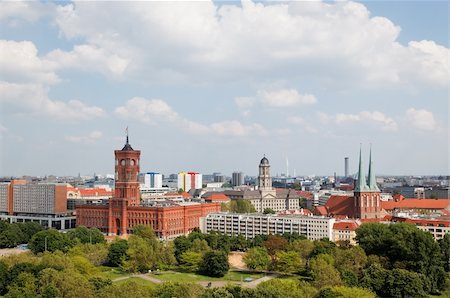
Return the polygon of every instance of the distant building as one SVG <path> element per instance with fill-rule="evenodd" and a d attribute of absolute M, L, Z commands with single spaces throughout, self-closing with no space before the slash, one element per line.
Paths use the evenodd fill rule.
<path fill-rule="evenodd" d="M 345 157 L 344 160 L 344 176 L 347 177 L 349 176 L 349 157 Z"/>
<path fill-rule="evenodd" d="M 163 177 L 162 174 L 155 172 L 149 172 L 141 174 L 140 173 L 140 178 L 141 188 L 162 188 Z"/>
<path fill-rule="evenodd" d="M 253 238 L 257 235 L 271 235 L 289 233 L 303 235 L 308 239 L 313 240 L 319 240 L 324 238 L 333 239 L 333 227 L 335 219 L 331 218 L 312 216 L 284 215 L 283 216 L 260 214 L 246 214 L 226 213 L 223 212 L 219 213 L 210 213 L 202 220 L 201 229 L 203 232 L 208 233 L 215 231 L 225 235 L 232 236 L 243 235 L 246 239 Z"/>
<path fill-rule="evenodd" d="M 67 189 L 67 209 L 71 211 L 75 210 L 77 205 L 92 204 L 99 204 L 108 200 L 113 196 L 113 191 L 108 189 L 100 188 L 76 188 L 69 186 Z"/>
<path fill-rule="evenodd" d="M 343 220 L 339 221 L 336 221 L 333 226 L 333 238 L 329 240 L 335 242 L 339 242 L 348 241 L 348 243 L 352 245 L 356 245 L 356 230 L 358 227 L 360 223 L 354 220 Z"/>
<path fill-rule="evenodd" d="M 46 227 L 58 229 L 68 229 L 75 227 L 75 217 L 70 214 L 67 209 L 67 184 L 57 184 L 53 183 L 39 184 L 28 183 L 24 180 L 13 180 L 10 182 L 0 183 L 0 219 L 12 222 L 36 222 Z"/>
<path fill-rule="evenodd" d="M 220 183 L 224 183 L 225 181 L 225 176 L 223 174 L 219 173 L 213 173 L 213 182 Z"/>
<path fill-rule="evenodd" d="M 336 216 L 351 218 L 368 219 L 380 219 L 383 215 L 380 203 L 381 199 L 381 192 L 376 183 L 376 179 L 372 164 L 371 154 L 370 152 L 369 162 L 368 179 L 367 181 L 362 169 L 362 160 L 361 151 L 360 151 L 358 172 L 353 195 L 340 196 L 334 195 L 330 196 L 323 206 L 317 206 L 313 212 L 318 215 L 337 217 Z"/>
<path fill-rule="evenodd" d="M 270 174 L 270 167 L 269 160 L 265 157 L 263 157 L 260 162 L 259 166 L 258 185 L 258 190 L 252 190 L 248 189 L 242 190 L 225 190 L 223 193 L 233 200 L 240 199 L 248 200 L 255 208 L 256 212 L 263 212 L 267 207 L 277 212 L 285 210 L 296 210 L 300 208 L 300 198 L 297 192 L 293 189 L 276 189 L 272 187 L 272 178 Z"/>
<path fill-rule="evenodd" d="M 197 172 L 180 172 L 178 175 L 178 189 L 182 189 L 184 191 L 188 192 L 192 189 L 197 189 L 202 188 L 202 174 L 201 174 Z"/>
<path fill-rule="evenodd" d="M 239 186 L 244 184 L 244 176 L 243 172 L 233 172 L 232 175 L 232 186 Z"/>

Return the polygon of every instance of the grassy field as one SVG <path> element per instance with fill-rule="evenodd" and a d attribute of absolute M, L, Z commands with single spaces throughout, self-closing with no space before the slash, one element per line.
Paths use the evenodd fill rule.
<path fill-rule="evenodd" d="M 137 277 L 130 277 L 130 278 L 122 280 L 115 282 L 115 284 L 123 284 L 130 283 L 132 282 L 136 284 L 143 285 L 149 288 L 154 288 L 155 286 L 155 284 L 150 281 Z"/>
<path fill-rule="evenodd" d="M 165 281 L 190 282 L 209 281 L 243 281 L 245 278 L 250 277 L 254 279 L 254 280 L 264 276 L 263 274 L 255 273 L 247 273 L 235 271 L 229 271 L 224 277 L 220 278 L 210 277 L 197 274 L 193 273 L 173 272 L 168 272 L 157 274 L 148 274 L 151 276 L 160 280 Z"/>
<path fill-rule="evenodd" d="M 120 277 L 129 276 L 130 274 L 121 270 L 118 268 L 113 268 L 105 266 L 98 266 L 100 267 L 96 267 L 100 270 L 102 276 L 107 278 L 114 279 Z"/>

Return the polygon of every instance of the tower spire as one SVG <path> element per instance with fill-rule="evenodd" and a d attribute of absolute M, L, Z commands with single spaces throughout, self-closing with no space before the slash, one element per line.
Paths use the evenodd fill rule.
<path fill-rule="evenodd" d="M 127 125 L 126 130 L 126 144 L 129 144 L 128 127 Z"/>
<path fill-rule="evenodd" d="M 359 165 L 355 190 L 357 192 L 367 191 L 368 189 L 365 176 L 362 170 L 362 160 L 361 145 L 360 145 L 359 164 Z"/>
<path fill-rule="evenodd" d="M 370 147 L 369 163 L 368 178 L 368 186 L 371 191 L 380 191 L 376 183 L 376 179 L 375 174 L 372 168 L 371 150 L 371 145 Z"/>

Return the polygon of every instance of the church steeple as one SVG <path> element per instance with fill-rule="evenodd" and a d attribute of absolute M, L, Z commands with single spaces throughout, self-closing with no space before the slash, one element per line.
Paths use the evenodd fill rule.
<path fill-rule="evenodd" d="M 368 189 L 365 176 L 362 170 L 362 157 L 361 148 L 360 146 L 359 165 L 357 179 L 354 192 L 360 192 L 367 191 Z"/>
<path fill-rule="evenodd" d="M 372 167 L 371 151 L 371 147 L 370 150 L 369 162 L 368 179 L 368 186 L 370 190 L 371 191 L 375 191 L 379 192 L 380 190 L 377 185 L 376 180 L 375 174 Z"/>

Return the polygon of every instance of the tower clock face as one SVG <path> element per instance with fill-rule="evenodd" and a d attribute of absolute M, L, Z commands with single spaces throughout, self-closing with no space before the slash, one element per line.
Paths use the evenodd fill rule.
<path fill-rule="evenodd" d="M 125 166 L 126 162 L 124 159 L 122 160 L 121 161 L 121 165 L 124 166 Z"/>
<path fill-rule="evenodd" d="M 134 160 L 130 160 L 130 165 L 133 166 L 134 166 Z"/>

